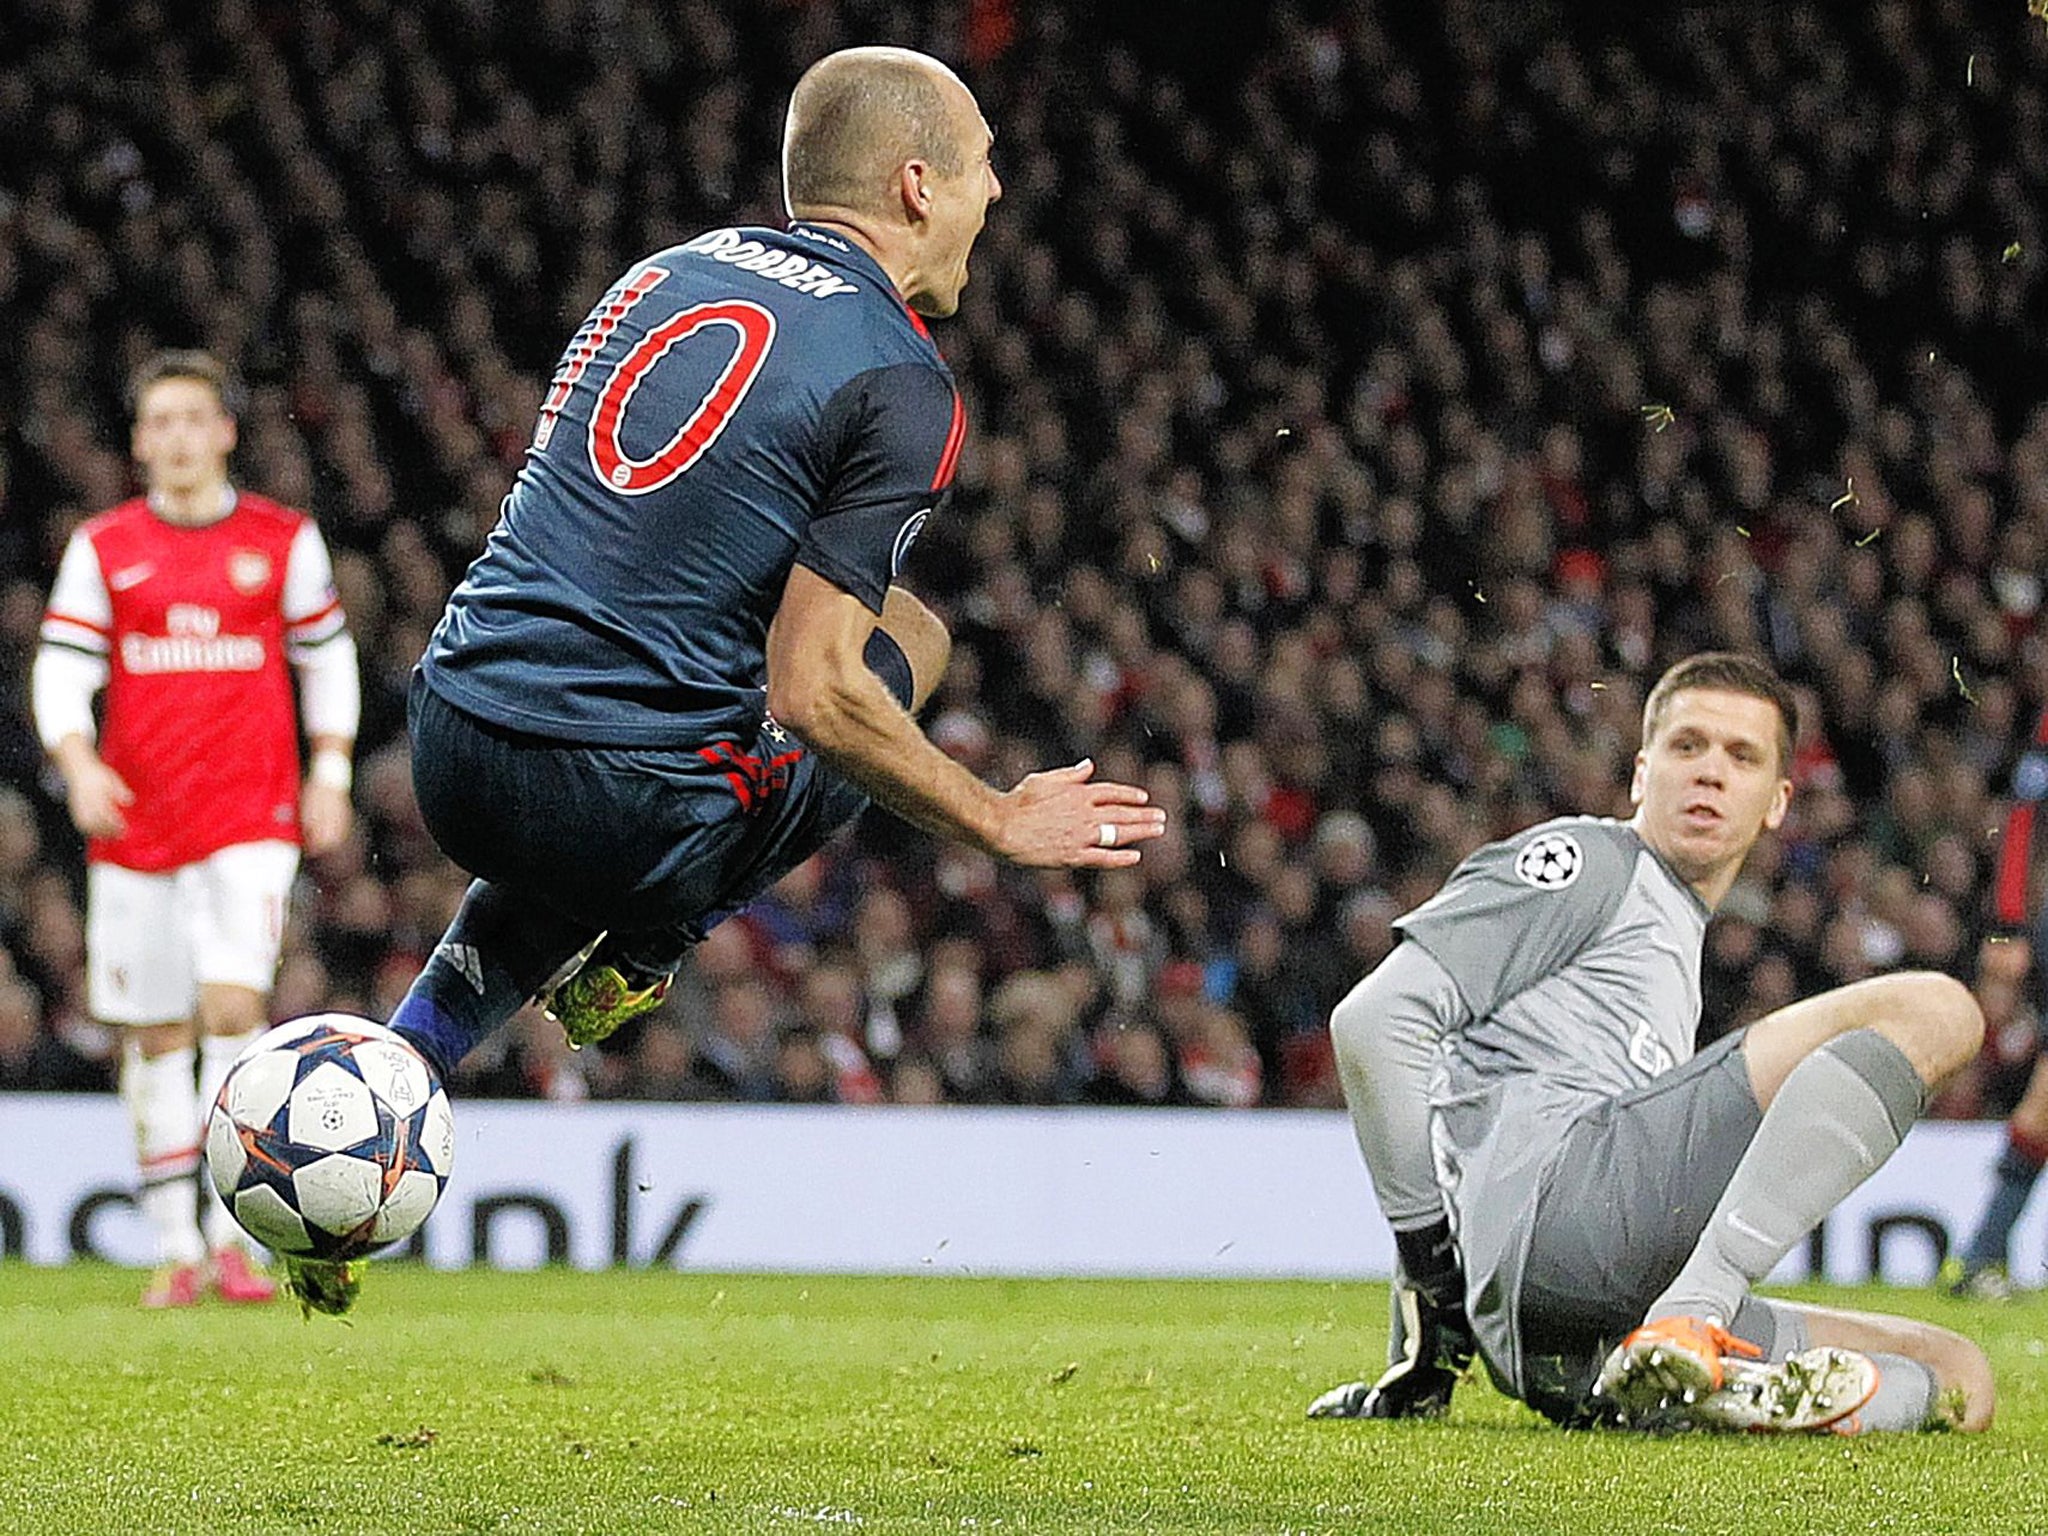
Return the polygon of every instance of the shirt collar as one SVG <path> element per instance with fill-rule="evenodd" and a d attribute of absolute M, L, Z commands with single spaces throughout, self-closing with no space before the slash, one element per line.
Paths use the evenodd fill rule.
<path fill-rule="evenodd" d="M 195 524 L 174 524 L 174 526 L 205 527 L 224 519 L 234 511 L 239 495 L 232 483 L 224 483 L 221 489 L 219 510 L 216 516 Z M 151 511 L 167 523 L 173 521 L 164 516 L 163 500 L 157 492 L 150 492 L 146 499 Z"/>

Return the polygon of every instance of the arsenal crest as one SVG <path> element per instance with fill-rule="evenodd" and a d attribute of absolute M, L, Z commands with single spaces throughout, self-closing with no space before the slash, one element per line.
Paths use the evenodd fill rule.
<path fill-rule="evenodd" d="M 236 550 L 230 556 L 228 563 L 228 577 L 236 590 L 246 595 L 252 595 L 262 590 L 269 580 L 272 566 L 269 557 L 256 550 Z"/>

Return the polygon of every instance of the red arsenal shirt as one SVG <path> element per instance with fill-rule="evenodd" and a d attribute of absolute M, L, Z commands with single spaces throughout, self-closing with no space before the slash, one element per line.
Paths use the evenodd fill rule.
<path fill-rule="evenodd" d="M 141 871 L 167 871 L 241 842 L 298 838 L 299 755 L 286 644 L 310 644 L 343 627 L 329 561 L 316 527 L 303 513 L 243 492 L 223 518 L 196 528 L 166 522 L 138 497 L 83 523 L 67 549 L 43 624 L 43 640 L 105 657 L 110 665 L 98 751 L 135 794 L 121 837 L 91 840 L 87 856 Z"/>

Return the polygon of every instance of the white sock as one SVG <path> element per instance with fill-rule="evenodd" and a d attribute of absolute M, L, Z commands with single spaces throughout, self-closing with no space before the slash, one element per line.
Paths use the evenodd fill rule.
<path fill-rule="evenodd" d="M 159 1264 L 200 1263 L 207 1251 L 197 1222 L 193 1181 L 199 1158 L 199 1136 L 193 1113 L 195 1051 L 188 1046 L 153 1058 L 144 1056 L 132 1041 L 126 1048 L 120 1091 L 135 1131 L 140 1186 L 138 1203 L 155 1237 Z"/>
<path fill-rule="evenodd" d="M 198 1134 L 202 1145 L 213 1105 L 234 1061 L 246 1046 L 256 1038 L 258 1030 L 235 1036 L 202 1035 L 199 1050 L 199 1077 L 197 1107 Z M 216 1251 L 230 1243 L 252 1252 L 251 1241 L 214 1191 L 211 1179 L 202 1174 L 200 1181 L 204 1191 L 203 1227 L 208 1249 Z"/>

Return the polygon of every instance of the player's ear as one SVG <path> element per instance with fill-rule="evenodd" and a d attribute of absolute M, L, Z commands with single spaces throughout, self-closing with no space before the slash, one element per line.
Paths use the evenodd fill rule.
<path fill-rule="evenodd" d="M 899 189 L 907 219 L 913 225 L 923 223 L 929 216 L 932 204 L 932 193 L 929 185 L 931 172 L 929 164 L 923 160 L 913 159 L 903 163 L 899 170 Z"/>
<path fill-rule="evenodd" d="M 1643 802 L 1646 782 L 1647 763 L 1645 755 L 1640 751 L 1635 755 L 1629 792 L 1631 806 L 1640 807 Z"/>
<path fill-rule="evenodd" d="M 1778 781 L 1773 798 L 1764 818 L 1763 825 L 1766 830 L 1776 830 L 1783 822 L 1788 811 L 1793 786 L 1788 777 Z"/>

